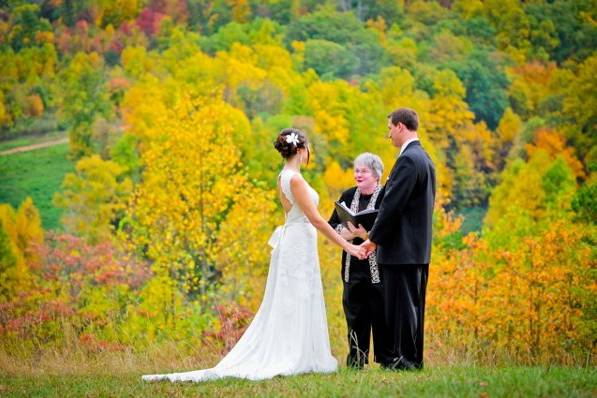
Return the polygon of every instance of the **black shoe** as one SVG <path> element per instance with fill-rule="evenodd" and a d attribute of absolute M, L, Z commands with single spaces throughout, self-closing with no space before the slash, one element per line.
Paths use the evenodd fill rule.
<path fill-rule="evenodd" d="M 380 367 L 385 370 L 392 370 L 392 363 L 390 363 L 380 362 Z"/>
<path fill-rule="evenodd" d="M 420 368 L 414 363 L 408 360 L 402 356 L 401 356 L 388 364 L 381 364 L 382 368 L 391 370 L 396 371 L 401 371 L 405 370 L 407 371 L 412 370 L 416 370 Z"/>

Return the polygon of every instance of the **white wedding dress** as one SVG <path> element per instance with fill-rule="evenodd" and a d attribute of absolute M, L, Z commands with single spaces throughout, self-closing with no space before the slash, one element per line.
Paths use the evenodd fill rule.
<path fill-rule="evenodd" d="M 292 206 L 286 217 L 285 224 L 277 228 L 268 243 L 273 247 L 263 300 L 251 324 L 231 351 L 213 368 L 180 373 L 146 375 L 141 378 L 146 381 L 166 380 L 173 381 L 192 381 L 197 382 L 230 377 L 258 380 L 267 379 L 279 375 L 293 375 L 310 372 L 327 373 L 334 372 L 337 368 L 337 361 L 331 354 L 317 248 L 317 233 L 295 201 L 290 188 L 290 180 L 296 172 L 283 169 L 279 176 L 281 190 Z M 317 204 L 319 200 L 316 191 L 309 187 L 313 201 Z"/>

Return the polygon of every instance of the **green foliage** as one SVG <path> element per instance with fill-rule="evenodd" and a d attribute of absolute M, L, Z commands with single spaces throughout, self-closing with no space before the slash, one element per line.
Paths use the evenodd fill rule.
<path fill-rule="evenodd" d="M 286 42 L 316 40 L 324 40 L 340 46 L 332 49 L 328 43 L 326 47 L 342 58 L 337 58 L 335 62 L 342 62 L 343 66 L 338 67 L 339 70 L 350 68 L 345 77 L 353 74 L 364 75 L 377 72 L 384 64 L 384 51 L 378 42 L 374 32 L 365 28 L 352 13 L 335 13 L 325 10 L 321 10 L 301 18 L 289 25 L 286 34 Z M 345 47 L 352 55 L 347 62 L 346 56 L 340 48 Z M 321 48 L 323 42 L 319 42 L 319 51 L 323 51 L 325 47 Z"/>
<path fill-rule="evenodd" d="M 471 40 L 480 45 L 495 46 L 495 41 L 496 31 L 492 24 L 490 23 L 488 19 L 482 16 L 475 16 L 471 18 L 464 21 L 462 25 L 462 29 Z"/>
<path fill-rule="evenodd" d="M 597 67 L 597 55 L 592 55 L 579 64 L 574 66 L 571 71 L 565 71 L 556 76 L 554 84 L 562 85 L 557 91 L 561 96 L 561 108 L 554 111 L 554 116 L 561 120 L 564 125 L 569 138 L 577 149 L 581 158 L 584 158 L 587 165 L 597 161 L 597 83 L 593 73 Z"/>
<path fill-rule="evenodd" d="M 549 58 L 559 63 L 563 63 L 566 59 L 572 59 L 576 61 L 582 61 L 593 54 L 597 43 L 597 28 L 594 21 L 597 15 L 594 0 L 564 0 L 552 2 L 546 1 L 530 2 L 525 5 L 525 11 L 529 16 L 530 20 L 531 40 L 535 53 L 542 51 L 548 54 Z"/>
<path fill-rule="evenodd" d="M 10 29 L 7 35 L 11 47 L 17 51 L 26 47 L 34 46 L 40 42 L 38 34 L 49 33 L 51 36 L 52 27 L 46 19 L 40 17 L 40 6 L 36 4 L 23 4 L 15 7 L 11 10 L 10 19 Z"/>
<path fill-rule="evenodd" d="M 479 51 L 475 51 L 462 63 L 450 64 L 466 87 L 466 100 L 471 110 L 475 113 L 476 120 L 484 120 L 491 129 L 496 128 L 502 115 L 508 104 L 505 89 L 508 83 L 507 77 L 487 52 Z"/>
<path fill-rule="evenodd" d="M 111 117 L 113 105 L 110 101 L 107 91 L 102 59 L 95 53 L 88 54 L 77 53 L 68 66 L 60 72 L 60 97 L 59 102 L 61 106 L 60 111 L 62 121 L 69 125 L 70 146 L 71 156 L 75 159 L 94 153 L 91 127 L 98 116 Z"/>
<path fill-rule="evenodd" d="M 555 206 L 559 208 L 566 208 L 570 200 L 571 196 L 574 192 L 576 188 L 576 184 L 574 176 L 564 160 L 560 158 L 558 158 L 545 173 L 542 178 L 542 187 L 545 192 L 546 196 L 545 198 L 547 206 Z M 563 201 L 565 203 L 559 203 Z"/>
<path fill-rule="evenodd" d="M 262 117 L 278 114 L 282 105 L 283 94 L 279 88 L 274 83 L 266 80 L 264 83 L 255 88 L 245 85 L 240 86 L 237 90 L 237 92 L 242 102 L 242 107 L 249 118 L 252 118 L 258 115 Z"/>
<path fill-rule="evenodd" d="M 123 134 L 118 140 L 112 148 L 110 156 L 112 160 L 125 168 L 125 173 L 136 181 L 138 179 L 141 165 L 138 150 L 137 152 L 138 138 L 133 135 L 127 134 Z"/>
<path fill-rule="evenodd" d="M 282 27 L 277 23 L 267 19 L 258 19 L 251 22 L 242 24 L 236 22 L 232 22 L 219 28 L 217 32 L 210 36 L 205 36 L 200 39 L 201 48 L 206 52 L 210 54 L 214 54 L 218 51 L 229 51 L 234 43 L 249 44 L 281 44 L 282 40 Z"/>
<path fill-rule="evenodd" d="M 112 233 L 113 226 L 118 224 L 118 220 L 124 216 L 123 212 L 127 198 L 132 189 L 132 181 L 124 176 L 125 169 L 113 161 L 104 161 L 97 155 L 82 158 L 76 165 L 76 172 L 66 174 L 60 192 L 56 194 L 54 201 L 56 206 L 63 209 L 62 223 L 66 231 L 86 238 L 93 243 L 109 239 Z"/>
<path fill-rule="evenodd" d="M 588 223 L 597 224 L 597 183 L 593 182 L 584 186 L 577 191 L 572 201 L 572 208 L 576 214 L 578 221 Z"/>
<path fill-rule="evenodd" d="M 308 40 L 305 44 L 305 53 L 304 68 L 312 68 L 324 79 L 330 80 L 336 78 L 347 78 L 351 76 L 355 70 L 358 64 L 358 60 L 353 53 L 341 45 L 330 41 L 318 39 Z"/>

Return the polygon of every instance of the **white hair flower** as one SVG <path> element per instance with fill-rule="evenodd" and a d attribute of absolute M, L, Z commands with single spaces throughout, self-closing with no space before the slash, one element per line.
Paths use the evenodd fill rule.
<path fill-rule="evenodd" d="M 286 142 L 290 144 L 292 143 L 293 144 L 297 147 L 299 143 L 299 139 L 298 134 L 293 132 L 286 136 Z"/>

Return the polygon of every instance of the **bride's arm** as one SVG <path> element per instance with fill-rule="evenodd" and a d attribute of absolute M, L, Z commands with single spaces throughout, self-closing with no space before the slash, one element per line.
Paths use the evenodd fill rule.
<path fill-rule="evenodd" d="M 292 192 L 297 203 L 312 225 L 331 241 L 342 247 L 347 253 L 360 258 L 365 258 L 365 253 L 359 246 L 353 245 L 341 237 L 327 222 L 321 215 L 311 197 L 308 186 L 300 175 L 294 175 L 291 179 L 290 183 Z"/>

